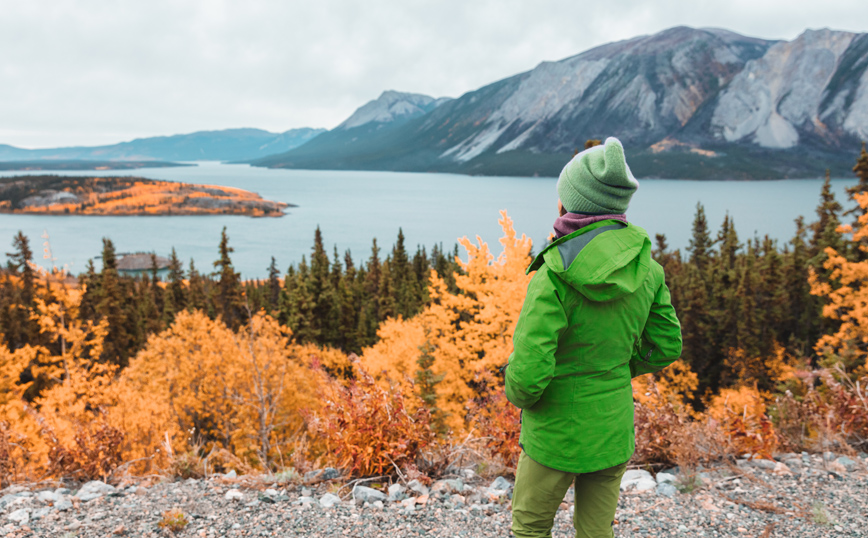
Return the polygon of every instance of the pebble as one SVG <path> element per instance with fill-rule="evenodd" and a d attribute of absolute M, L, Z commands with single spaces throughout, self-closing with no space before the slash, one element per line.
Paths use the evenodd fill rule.
<path fill-rule="evenodd" d="M 144 487 L 127 486 L 113 494 L 124 493 L 122 498 L 105 495 L 93 501 L 72 504 L 69 490 L 55 497 L 43 486 L 31 492 L 18 486 L 0 491 L 0 536 L 32 537 L 110 537 L 121 526 L 123 536 L 159 537 L 165 534 L 156 527 L 164 511 L 176 507 L 186 513 L 190 524 L 179 536 L 227 537 L 288 536 L 334 537 L 351 536 L 482 538 L 509 535 L 511 516 L 508 501 L 491 502 L 488 492 L 511 490 L 512 482 L 505 477 L 463 478 L 443 478 L 428 488 L 428 497 L 396 483 L 386 492 L 366 486 L 355 487 L 346 497 L 368 495 L 361 505 L 343 501 L 331 491 L 336 485 L 303 486 L 287 482 L 285 491 L 269 487 L 274 482 L 248 475 L 239 478 L 228 491 L 222 476 L 202 480 L 166 481 Z M 684 536 L 706 538 L 760 537 L 770 522 L 774 524 L 773 536 L 816 538 L 836 536 L 862 536 L 864 528 L 864 508 L 868 503 L 865 461 L 859 458 L 854 469 L 835 478 L 827 471 L 833 464 L 845 466 L 840 454 L 827 461 L 820 455 L 809 455 L 810 465 L 799 464 L 799 475 L 783 475 L 753 465 L 745 458 L 742 472 L 762 479 L 733 478 L 731 469 L 720 465 L 701 470 L 708 483 L 688 493 L 678 493 L 674 486 L 674 474 L 661 472 L 654 478 L 638 469 L 626 475 L 629 494 L 641 480 L 651 480 L 655 486 L 639 495 L 625 494 L 620 497 L 616 514 L 615 535 L 621 538 Z M 569 490 L 555 519 L 554 536 L 572 535 L 573 492 Z M 820 506 L 832 523 L 823 526 L 801 516 L 800 507 Z M 795 514 L 776 514 L 729 501 L 766 503 Z M 802 460 L 801 455 L 783 454 L 777 460 Z M 413 497 L 394 500 L 390 498 L 410 493 Z M 62 502 L 70 507 L 61 511 Z"/>

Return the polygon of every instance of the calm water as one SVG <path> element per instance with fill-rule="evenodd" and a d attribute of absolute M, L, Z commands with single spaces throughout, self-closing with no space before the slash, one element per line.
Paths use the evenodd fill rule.
<path fill-rule="evenodd" d="M 238 187 L 256 192 L 264 197 L 299 205 L 282 218 L 253 218 L 238 216 L 201 216 L 115 217 L 0 215 L 0 249 L 0 253 L 11 251 L 11 240 L 19 229 L 28 235 L 38 259 L 44 231 L 48 231 L 52 252 L 59 266 L 66 264 L 73 273 L 83 272 L 88 259 L 100 255 L 103 237 L 111 238 L 119 252 L 150 251 L 166 256 L 174 245 L 182 260 L 194 259 L 200 271 L 211 271 L 223 225 L 227 227 L 234 264 L 245 278 L 264 277 L 272 255 L 282 270 L 310 253 L 316 226 L 321 228 L 329 249 L 336 244 L 340 253 L 349 248 L 357 261 L 369 256 L 372 237 L 383 247 L 390 248 L 402 226 L 408 246 L 441 244 L 450 249 L 458 237 L 479 235 L 499 253 L 498 210 L 507 209 L 519 233 L 525 233 L 541 246 L 551 230 L 557 199 L 554 178 L 479 177 L 444 174 L 279 170 L 203 162 L 195 167 L 144 169 L 135 171 L 57 172 L 72 175 L 136 175 L 150 178 Z M 785 242 L 795 232 L 794 219 L 802 214 L 812 221 L 822 182 L 818 180 L 793 180 L 754 182 L 642 180 L 632 203 L 627 217 L 651 234 L 665 233 L 672 248 L 686 247 L 697 202 L 704 204 L 714 234 L 728 211 L 733 218 L 741 238 L 769 235 Z M 844 189 L 856 180 L 833 180 L 838 201 L 844 200 Z M 23 172 L 1 172 L 2 176 L 19 175 Z"/>

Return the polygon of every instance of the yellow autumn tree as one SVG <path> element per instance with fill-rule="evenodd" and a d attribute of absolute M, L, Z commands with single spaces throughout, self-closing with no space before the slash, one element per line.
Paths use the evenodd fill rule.
<path fill-rule="evenodd" d="M 497 374 L 499 368 L 505 364 L 511 351 L 512 337 L 530 277 L 524 273 L 530 262 L 531 240 L 524 235 L 517 237 L 512 221 L 503 210 L 499 221 L 504 233 L 501 239 L 502 251 L 496 260 L 485 242 L 477 236 L 475 244 L 465 237 L 458 240 L 466 251 L 468 261 L 458 260 L 464 273 L 456 275 L 457 294 L 450 293 L 444 281 L 432 271 L 429 287 L 430 304 L 413 319 L 389 319 L 378 330 L 379 342 L 364 351 L 361 359 L 365 369 L 378 377 L 384 385 L 424 379 L 419 373 L 429 373 L 435 409 L 448 427 L 457 433 L 465 429 L 470 404 L 474 399 L 486 397 L 502 388 L 502 381 Z M 430 359 L 429 365 L 420 362 L 423 351 Z M 416 390 L 426 390 L 425 383 L 416 382 Z"/>
<path fill-rule="evenodd" d="M 844 225 L 839 228 L 840 233 L 852 233 L 853 242 L 863 254 L 859 257 L 862 261 L 852 261 L 832 248 L 825 249 L 828 258 L 824 264 L 825 268 L 831 271 L 828 281 L 821 281 L 813 270 L 810 275 L 811 293 L 827 299 L 822 311 L 825 317 L 842 322 L 835 333 L 822 336 L 814 348 L 823 359 L 828 367 L 840 361 L 856 378 L 868 374 L 865 366 L 868 355 L 868 276 L 868 229 L 868 211 L 858 217 L 858 224 L 855 230 L 849 225 Z M 868 209 L 868 192 L 853 196 L 863 209 Z"/>

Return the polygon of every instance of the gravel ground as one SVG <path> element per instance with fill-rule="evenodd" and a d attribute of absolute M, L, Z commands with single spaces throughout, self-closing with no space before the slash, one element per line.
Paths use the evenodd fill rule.
<path fill-rule="evenodd" d="M 336 479 L 314 485 L 279 484 L 271 478 L 221 476 L 198 480 L 122 483 L 114 487 L 96 481 L 65 490 L 57 484 L 15 485 L 0 492 L 0 536 L 69 538 L 78 537 L 149 536 L 210 537 L 236 536 L 385 537 L 509 537 L 511 483 L 503 478 L 484 480 L 466 469 L 462 477 L 443 480 L 426 487 L 415 481 L 380 492 Z M 705 470 L 692 482 L 676 469 L 653 476 L 643 470 L 628 471 L 622 484 L 623 491 L 616 515 L 615 534 L 620 537 L 666 537 L 671 536 L 789 538 L 837 536 L 868 537 L 868 476 L 865 457 L 851 459 L 828 453 L 824 456 L 781 454 L 777 462 L 739 460 L 736 465 L 720 465 Z M 554 537 L 572 536 L 571 508 L 572 492 L 568 493 L 556 518 Z M 159 527 L 165 511 L 179 509 L 188 523 L 175 532 Z"/>

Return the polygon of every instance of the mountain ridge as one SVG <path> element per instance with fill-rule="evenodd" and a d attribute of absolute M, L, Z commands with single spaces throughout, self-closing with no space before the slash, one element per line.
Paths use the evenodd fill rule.
<path fill-rule="evenodd" d="M 123 161 L 145 161 L 150 160 L 173 161 L 213 160 L 228 161 L 246 160 L 286 151 L 305 143 L 322 133 L 326 129 L 300 128 L 278 133 L 252 128 L 234 128 L 221 130 L 198 131 L 191 133 L 139 138 L 115 144 L 100 146 L 78 146 L 38 149 L 24 149 L 0 143 L 0 161 L 68 160 Z"/>
<path fill-rule="evenodd" d="M 768 40 L 717 28 L 697 29 L 679 26 L 651 35 L 605 44 L 555 62 L 542 62 L 531 70 L 492 83 L 443 103 L 424 114 L 404 121 L 331 130 L 312 142 L 286 152 L 252 161 L 253 165 L 296 168 L 428 171 L 502 175 L 556 175 L 575 150 L 588 139 L 618 136 L 626 146 L 636 173 L 645 177 L 756 179 L 821 176 L 826 167 L 838 173 L 848 172 L 860 138 L 868 136 L 868 35 L 824 29 L 808 30 L 792 41 Z"/>

